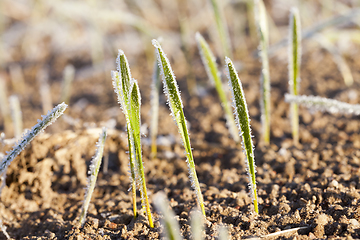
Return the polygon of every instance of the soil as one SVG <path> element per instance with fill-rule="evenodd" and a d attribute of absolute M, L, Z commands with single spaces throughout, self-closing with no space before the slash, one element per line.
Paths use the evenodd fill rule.
<path fill-rule="evenodd" d="M 247 37 L 249 52 L 237 54 L 239 73 L 245 91 L 254 138 L 259 204 L 259 216 L 253 213 L 252 201 L 249 194 L 245 160 L 241 147 L 233 141 L 226 127 L 226 121 L 214 87 L 210 86 L 195 46 L 191 47 L 192 57 L 191 64 L 198 87 L 194 94 L 189 93 L 184 66 L 171 59 L 180 86 L 186 118 L 189 122 L 193 151 L 197 172 L 205 202 L 206 218 L 205 231 L 206 239 L 217 239 L 219 226 L 224 225 L 228 227 L 232 239 L 250 238 L 281 239 L 360 239 L 360 124 L 358 116 L 347 116 L 316 112 L 300 107 L 300 142 L 295 147 L 292 140 L 289 118 L 289 104 L 284 102 L 284 94 L 288 92 L 287 77 L 287 63 L 281 58 L 275 57 L 270 60 L 271 76 L 271 143 L 268 147 L 262 143 L 259 104 L 259 80 L 261 63 L 250 54 L 257 46 Z M 160 239 L 163 231 L 159 221 L 161 217 L 151 205 L 156 227 L 150 228 L 143 213 L 134 219 L 131 201 L 125 120 L 112 89 L 109 69 L 115 69 L 115 60 L 111 63 L 93 67 L 89 58 L 59 56 L 50 51 L 39 63 L 18 60 L 24 71 L 26 91 L 20 94 L 12 87 L 8 70 L 9 62 L 2 73 L 6 80 L 9 94 L 19 94 L 24 119 L 24 127 L 30 128 L 42 114 L 41 103 L 36 80 L 36 73 L 41 65 L 49 59 L 51 94 L 55 103 L 60 96 L 61 71 L 68 61 L 74 63 L 78 72 L 72 86 L 72 95 L 66 114 L 34 140 L 12 163 L 7 172 L 6 185 L 1 194 L 0 210 L 1 218 L 10 236 L 15 239 Z M 191 239 L 190 212 L 196 208 L 196 198 L 190 184 L 183 146 L 175 124 L 171 117 L 164 95 L 160 99 L 158 153 L 156 158 L 150 159 L 150 141 L 146 135 L 150 120 L 150 100 L 151 67 L 144 59 L 146 55 L 128 56 L 133 76 L 138 79 L 142 95 L 143 155 L 148 192 L 152 202 L 152 196 L 161 191 L 165 192 L 178 221 L 184 238 Z M 351 54 L 346 58 L 355 80 L 351 87 L 346 86 L 331 56 L 321 49 L 312 48 L 304 53 L 302 60 L 300 94 L 317 95 L 357 104 L 360 99 L 360 60 L 356 54 Z M 109 131 L 105 146 L 105 157 L 108 161 L 108 170 L 102 166 L 90 205 L 85 227 L 78 227 L 78 220 L 87 182 L 87 171 L 102 126 L 107 126 Z M 0 145 L 0 151 L 5 152 L 11 148 L 11 144 Z M 0 115 L 0 131 L 4 131 L 3 117 Z M 140 196 L 138 196 L 138 208 L 140 208 Z M 0 239 L 5 239 L 1 232 Z"/>

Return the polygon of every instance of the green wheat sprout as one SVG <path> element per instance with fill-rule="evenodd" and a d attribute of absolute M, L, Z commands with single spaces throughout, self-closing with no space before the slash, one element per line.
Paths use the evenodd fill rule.
<path fill-rule="evenodd" d="M 196 39 L 201 58 L 203 63 L 205 67 L 206 72 L 210 81 L 214 84 L 220 98 L 221 104 L 224 109 L 226 118 L 230 133 L 236 142 L 239 143 L 241 139 L 237 133 L 237 128 L 231 108 L 228 101 L 227 96 L 223 87 L 219 71 L 218 70 L 215 57 L 212 52 L 209 46 L 205 40 L 198 31 L 196 34 Z"/>
<path fill-rule="evenodd" d="M 127 59 L 123 51 L 119 49 L 119 53 L 117 59 L 118 71 L 112 71 L 113 85 L 118 98 L 118 101 L 125 115 L 128 135 L 128 139 L 129 151 L 131 183 L 134 218 L 137 216 L 136 199 L 136 180 L 138 179 L 140 187 L 140 191 L 142 206 L 144 211 L 147 215 L 150 227 L 153 227 L 153 223 L 150 210 L 150 206 L 147 195 L 146 186 L 141 154 L 140 131 L 140 95 L 136 80 L 131 79 L 131 73 Z"/>
<path fill-rule="evenodd" d="M 300 77 L 301 55 L 301 26 L 299 12 L 297 8 L 292 8 L 290 13 L 289 44 L 289 50 L 288 55 L 289 63 L 288 67 L 289 77 L 289 91 L 291 95 L 297 96 L 299 87 Z M 292 133 L 293 139 L 295 144 L 297 144 L 299 140 L 299 121 L 298 106 L 295 102 L 290 104 L 291 116 L 291 121 Z"/>
<path fill-rule="evenodd" d="M 7 152 L 7 155 L 3 157 L 3 158 L 0 164 L 0 175 L 1 177 L 5 173 L 7 168 L 10 164 L 15 158 L 25 147 L 27 145 L 39 134 L 44 131 L 45 128 L 55 122 L 57 118 L 61 116 L 64 112 L 66 110 L 67 106 L 65 103 L 61 103 L 54 108 L 50 111 L 48 111 L 48 115 L 42 116 L 42 121 L 38 120 L 38 123 L 34 126 L 33 126 L 31 130 L 26 131 L 21 139 L 15 145 L 11 151 Z"/>
<path fill-rule="evenodd" d="M 269 39 L 267 19 L 266 9 L 262 0 L 255 0 L 254 4 L 255 18 L 257 23 L 260 40 L 260 45 L 259 45 L 261 61 L 262 61 L 262 66 L 260 83 L 261 87 L 261 103 L 260 101 L 261 109 L 261 115 L 262 129 L 263 137 L 265 144 L 269 144 L 270 140 L 270 81 L 269 62 L 268 55 Z"/>
<path fill-rule="evenodd" d="M 149 200 L 148 200 L 146 184 L 145 177 L 144 169 L 142 160 L 141 141 L 140 126 L 141 128 L 140 112 L 141 98 L 139 89 L 137 81 L 133 79 L 131 85 L 130 95 L 131 111 L 131 125 L 133 132 L 133 138 L 135 147 L 136 155 L 136 161 L 137 179 L 139 183 L 142 204 L 148 218 L 149 223 L 150 227 L 154 227 L 151 214 Z"/>
<path fill-rule="evenodd" d="M 166 239 L 173 240 L 181 240 L 183 239 L 180 233 L 180 231 L 179 224 L 175 218 L 175 214 L 174 213 L 171 209 L 164 193 L 162 192 L 158 192 L 154 197 L 153 201 L 157 210 L 164 216 L 161 220 L 162 224 L 164 227 L 164 236 Z"/>
<path fill-rule="evenodd" d="M 285 94 L 285 101 L 290 103 L 293 102 L 304 106 L 314 111 L 328 112 L 334 114 L 340 113 L 341 114 L 360 115 L 360 104 L 351 104 L 339 101 L 332 99 L 325 98 L 317 96 L 308 96 L 302 95 L 296 96 L 288 94 Z"/>
<path fill-rule="evenodd" d="M 97 148 L 96 152 L 91 162 L 89 169 L 88 185 L 87 186 L 83 204 L 82 207 L 79 222 L 82 227 L 84 226 L 86 218 L 87 212 L 96 183 L 99 170 L 101 165 L 104 149 L 105 142 L 107 133 L 106 132 L 106 128 L 103 128 L 98 140 L 97 145 L 96 143 Z"/>
<path fill-rule="evenodd" d="M 227 75 L 229 80 L 229 85 L 231 86 L 233 101 L 233 105 L 235 109 L 234 113 L 236 121 L 238 124 L 239 131 L 242 137 L 242 145 L 245 153 L 247 164 L 247 170 L 249 177 L 249 185 L 254 205 L 254 210 L 258 215 L 258 204 L 256 183 L 256 179 L 255 172 L 256 174 L 254 155 L 254 149 L 251 137 L 250 121 L 246 102 L 243 89 L 240 80 L 233 64 L 231 60 L 226 57 L 225 59 L 227 71 Z"/>
<path fill-rule="evenodd" d="M 187 160 L 191 182 L 196 194 L 198 203 L 200 207 L 202 213 L 205 217 L 205 211 L 203 198 L 197 176 L 190 141 L 185 118 L 183 111 L 183 106 L 180 94 L 176 80 L 169 61 L 162 49 L 159 43 L 155 39 L 151 41 L 157 51 L 158 61 L 161 72 L 163 79 L 164 91 L 166 95 L 168 100 L 168 104 L 171 111 L 171 114 L 176 122 L 185 147 Z"/>
<path fill-rule="evenodd" d="M 228 32 L 227 26 L 225 23 L 224 17 L 219 7 L 219 3 L 218 0 L 210 0 L 214 12 L 215 22 L 216 20 L 216 25 L 220 38 L 220 39 L 224 53 L 225 56 L 232 56 L 232 52 L 231 47 L 230 40 Z"/>

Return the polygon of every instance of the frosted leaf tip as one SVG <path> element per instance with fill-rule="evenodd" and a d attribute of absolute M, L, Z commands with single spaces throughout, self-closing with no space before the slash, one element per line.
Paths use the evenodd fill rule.
<path fill-rule="evenodd" d="M 159 43 L 156 39 L 153 39 L 152 41 L 152 45 L 156 48 L 161 48 L 160 44 Z"/>

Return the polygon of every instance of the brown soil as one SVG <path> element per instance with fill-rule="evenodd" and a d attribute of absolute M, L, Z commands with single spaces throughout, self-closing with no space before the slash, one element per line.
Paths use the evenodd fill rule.
<path fill-rule="evenodd" d="M 197 172 L 204 197 L 206 213 L 206 239 L 216 239 L 219 225 L 227 225 L 233 239 L 260 237 L 276 239 L 345 239 L 360 238 L 360 123 L 357 117 L 314 112 L 300 107 L 300 145 L 293 146 L 289 118 L 289 105 L 284 102 L 284 94 L 288 91 L 287 78 L 287 63 L 277 58 L 271 59 L 272 105 L 271 146 L 263 146 L 260 139 L 259 78 L 261 64 L 248 52 L 237 56 L 243 65 L 239 75 L 242 81 L 249 109 L 254 137 L 260 215 L 253 215 L 244 156 L 241 149 L 230 137 L 215 89 L 208 87 L 208 81 L 197 53 L 192 63 L 198 86 L 198 94 L 189 95 L 187 88 L 184 67 L 174 63 L 174 71 L 182 91 L 185 115 L 190 124 L 191 139 Z M 112 88 L 109 69 L 115 69 L 114 63 L 106 65 L 106 71 L 95 71 L 88 59 L 77 64 L 78 73 L 73 86 L 73 94 L 66 115 L 33 141 L 10 166 L 7 173 L 6 185 L 1 195 L 0 214 L 10 236 L 15 239 L 159 239 L 162 231 L 158 215 L 152 205 L 155 228 L 150 228 L 145 217 L 141 215 L 134 220 L 129 186 L 127 142 L 124 117 L 118 105 Z M 184 239 L 191 239 L 190 212 L 196 208 L 196 198 L 190 184 L 183 148 L 175 124 L 169 115 L 169 110 L 162 95 L 160 111 L 160 135 L 166 144 L 158 145 L 158 158 L 150 159 L 150 147 L 146 136 L 143 137 L 143 154 L 147 185 L 150 198 L 159 191 L 165 192 L 178 219 Z M 301 94 L 328 97 L 352 103 L 358 103 L 360 94 L 360 59 L 349 56 L 347 60 L 355 80 L 354 86 L 346 87 L 330 55 L 318 49 L 313 49 L 302 56 Z M 85 226 L 81 229 L 77 224 L 87 181 L 87 172 L 101 126 L 111 126 L 106 143 L 105 156 L 108 160 L 108 172 L 101 170 L 89 209 Z M 25 127 L 31 127 L 41 115 L 41 103 L 35 77 L 38 68 L 31 64 L 21 62 L 24 69 L 27 91 L 20 95 Z M 135 59 L 128 55 L 133 76 L 138 79 L 142 96 L 142 123 L 149 125 L 150 71 L 141 55 Z M 65 57 L 54 55 L 50 66 L 53 71 L 53 79 L 50 83 L 54 101 L 60 97 L 60 71 L 67 61 Z M 11 145 L 0 146 L 1 153 L 9 150 Z M 3 119 L 0 115 L 0 131 L 4 130 Z M 9 87 L 10 83 L 8 72 L 4 72 Z M 15 93 L 14 89 L 8 87 L 9 93 Z M 277 231 L 280 235 L 268 235 Z M 5 238 L 0 231 L 0 240 Z"/>

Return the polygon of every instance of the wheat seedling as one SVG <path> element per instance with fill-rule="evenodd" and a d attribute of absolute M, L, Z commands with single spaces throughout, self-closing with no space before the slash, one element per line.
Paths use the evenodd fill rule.
<path fill-rule="evenodd" d="M 249 115 L 243 90 L 240 80 L 232 62 L 227 56 L 225 59 L 227 71 L 227 75 L 229 80 L 229 84 L 232 91 L 234 111 L 236 121 L 238 125 L 240 135 L 242 136 L 242 143 L 246 158 L 247 164 L 247 170 L 249 177 L 249 185 L 254 205 L 254 210 L 258 215 L 258 204 L 256 182 L 256 178 L 255 173 L 256 173 L 254 157 L 253 145 L 251 137 L 251 132 Z"/>
<path fill-rule="evenodd" d="M 126 57 L 123 52 L 124 51 L 119 50 L 119 53 L 117 59 L 118 71 L 111 71 L 113 82 L 114 90 L 117 95 L 119 103 L 124 113 L 126 120 L 127 129 L 128 137 L 129 157 L 130 173 L 131 186 L 132 194 L 133 205 L 134 219 L 137 215 L 136 198 L 136 191 L 135 156 L 135 152 L 132 133 L 130 121 L 130 105 L 129 96 L 131 75 L 130 70 Z"/>
<path fill-rule="evenodd" d="M 237 133 L 237 129 L 236 125 L 231 108 L 228 101 L 227 96 L 223 87 L 221 79 L 220 74 L 217 67 L 216 60 L 210 48 L 201 34 L 197 32 L 196 35 L 196 39 L 201 58 L 204 65 L 209 79 L 214 84 L 220 98 L 221 104 L 224 109 L 226 118 L 230 133 L 236 142 L 239 143 L 241 139 Z"/>
<path fill-rule="evenodd" d="M 351 104 L 339 101 L 332 99 L 325 98 L 317 96 L 306 96 L 304 95 L 296 96 L 288 94 L 285 94 L 285 101 L 288 102 L 295 102 L 295 103 L 303 105 L 315 111 L 328 112 L 334 114 L 340 113 L 343 114 L 360 115 L 360 104 Z"/>
<path fill-rule="evenodd" d="M 262 64 L 261 76 L 260 80 L 261 90 L 261 101 L 260 99 L 261 111 L 262 133 L 265 144 L 269 144 L 270 140 L 270 79 L 269 66 L 268 51 L 269 41 L 266 10 L 264 4 L 262 0 L 255 0 L 254 5 L 256 24 L 257 22 L 258 31 L 260 39 L 260 45 L 259 45 Z"/>
<path fill-rule="evenodd" d="M 11 114 L 13 121 L 13 123 L 14 135 L 17 140 L 21 136 L 23 129 L 22 114 L 19 100 L 17 96 L 15 95 L 13 95 L 9 97 L 9 99 Z"/>
<path fill-rule="evenodd" d="M 136 154 L 136 168 L 137 178 L 139 182 L 139 186 L 141 195 L 141 201 L 144 209 L 148 218 L 149 223 L 150 227 L 154 227 L 153 223 L 150 209 L 150 205 L 148 200 L 146 184 L 145 177 L 144 169 L 142 160 L 141 141 L 140 126 L 141 128 L 140 114 L 140 110 L 141 100 L 140 93 L 137 81 L 133 79 L 131 84 L 130 94 L 131 116 L 131 126 L 133 133 L 133 137 Z"/>
<path fill-rule="evenodd" d="M 25 147 L 27 145 L 40 133 L 48 126 L 52 124 L 57 118 L 61 116 L 67 107 L 66 103 L 61 103 L 54 108 L 45 115 L 42 120 L 38 120 L 38 123 L 25 133 L 21 139 L 15 145 L 11 151 L 7 152 L 7 155 L 3 157 L 3 158 L 0 164 L 0 176 L 4 176 L 8 167 L 15 157 L 20 154 L 20 153 Z"/>
<path fill-rule="evenodd" d="M 183 107 L 177 83 L 174 75 L 169 61 L 162 49 L 159 43 L 154 39 L 152 43 L 156 49 L 157 53 L 159 66 L 161 71 L 163 78 L 164 91 L 167 97 L 169 106 L 173 117 L 176 122 L 179 129 L 179 132 L 182 138 L 186 152 L 187 162 L 189 170 L 190 178 L 197 197 L 198 204 L 200 207 L 202 213 L 205 217 L 205 210 L 203 201 L 203 197 L 201 191 L 197 176 L 191 146 L 185 118 L 183 111 Z"/>
<path fill-rule="evenodd" d="M 289 77 L 289 91 L 291 95 L 298 96 L 298 91 L 300 79 L 301 50 L 301 26 L 299 13 L 297 8 L 292 8 L 290 13 L 289 44 L 289 50 L 288 55 L 289 63 L 288 67 Z M 297 144 L 299 140 L 299 123 L 298 106 L 295 102 L 290 104 L 291 114 L 291 119 L 292 133 L 293 139 L 295 144 Z"/>
<path fill-rule="evenodd" d="M 162 224 L 164 227 L 164 237 L 168 239 L 169 240 L 182 240 L 183 238 L 181 237 L 179 225 L 175 218 L 175 216 L 174 212 L 170 209 L 169 204 L 164 193 L 160 192 L 159 191 L 154 197 L 153 201 L 157 209 L 163 216 L 162 220 Z"/>
<path fill-rule="evenodd" d="M 101 165 L 104 149 L 105 142 L 107 133 L 106 132 L 106 128 L 103 128 L 98 140 L 97 145 L 96 143 L 97 148 L 96 152 L 91 162 L 88 173 L 89 175 L 88 179 L 88 183 L 81 211 L 79 222 L 82 228 L 85 223 L 87 211 L 91 200 L 91 197 L 95 187 L 98 174 Z"/>
<path fill-rule="evenodd" d="M 132 80 L 129 65 L 126 57 L 123 51 L 119 50 L 117 61 L 118 67 L 118 71 L 112 71 L 113 85 L 118 98 L 118 101 L 124 113 L 126 120 L 128 136 L 129 153 L 131 178 L 131 183 L 133 202 L 134 219 L 137 215 L 136 204 L 136 174 L 138 176 L 142 204 L 144 211 L 147 214 L 150 227 L 153 227 L 153 224 L 146 189 L 145 178 L 143 170 L 141 153 L 140 132 L 140 97 L 138 87 L 136 81 Z"/>

